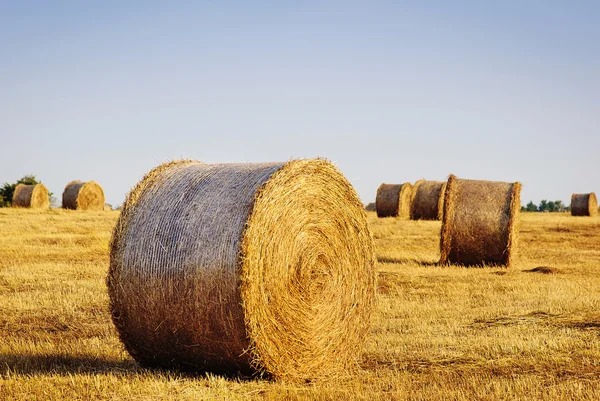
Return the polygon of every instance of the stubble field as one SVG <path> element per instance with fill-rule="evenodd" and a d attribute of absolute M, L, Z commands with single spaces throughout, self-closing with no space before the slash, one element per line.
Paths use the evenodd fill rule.
<path fill-rule="evenodd" d="M 121 346 L 108 311 L 108 298 L 104 281 L 108 266 L 108 242 L 119 212 L 78 212 L 59 210 L 44 211 L 0 209 L 0 400 L 105 400 L 290 399 L 442 399 L 446 400 L 501 399 L 600 399 L 600 224 L 600 217 L 586 218 L 557 213 L 522 214 L 516 263 L 510 269 L 437 267 L 440 222 L 377 219 L 374 212 L 368 212 L 375 240 L 378 263 L 378 299 L 358 376 L 334 381 L 301 385 L 254 379 L 229 378 L 209 374 L 193 376 L 139 368 Z"/>

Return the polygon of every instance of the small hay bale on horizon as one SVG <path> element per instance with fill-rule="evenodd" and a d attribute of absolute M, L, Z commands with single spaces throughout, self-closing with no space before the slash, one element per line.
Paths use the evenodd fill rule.
<path fill-rule="evenodd" d="M 451 174 L 446 187 L 440 242 L 441 265 L 447 265 L 453 263 L 469 266 L 478 265 L 499 265 L 510 266 L 516 246 L 518 220 L 520 209 L 520 198 L 521 184 L 517 182 L 512 183 L 491 181 L 460 179 Z"/>
<path fill-rule="evenodd" d="M 598 205 L 597 198 L 594 192 L 586 194 L 572 194 L 571 199 L 571 216 L 596 216 L 598 213 Z"/>
<path fill-rule="evenodd" d="M 446 185 L 446 182 L 442 181 L 428 181 L 423 179 L 416 182 L 413 188 L 412 198 L 410 204 L 410 218 L 413 220 L 441 220 L 443 212 L 444 197 Z"/>
<path fill-rule="evenodd" d="M 377 217 L 396 217 L 409 219 L 410 214 L 410 206 L 413 188 L 412 184 L 408 183 L 400 184 L 384 184 L 379 185 L 376 196 L 375 208 L 377 212 Z"/>
<path fill-rule="evenodd" d="M 75 180 L 68 183 L 65 188 L 62 195 L 62 206 L 64 209 L 81 210 L 105 210 L 105 197 L 103 189 L 97 182 L 93 181 L 84 182 L 79 180 Z"/>
<path fill-rule="evenodd" d="M 209 164 L 188 160 L 166 163 L 149 172 L 128 195 L 113 233 L 107 282 L 113 321 L 126 350 L 143 366 L 223 373 L 266 374 L 277 379 L 303 382 L 338 375 L 356 369 L 367 333 L 375 295 L 375 259 L 372 237 L 363 205 L 352 186 L 333 164 L 320 158 L 279 163 Z"/>
<path fill-rule="evenodd" d="M 50 207 L 49 192 L 46 186 L 42 184 L 29 185 L 25 184 L 18 184 L 15 188 L 13 195 L 12 202 L 12 207 L 43 209 L 47 209 Z"/>

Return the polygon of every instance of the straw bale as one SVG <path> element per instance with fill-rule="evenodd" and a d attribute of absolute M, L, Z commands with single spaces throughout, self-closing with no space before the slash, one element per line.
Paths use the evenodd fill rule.
<path fill-rule="evenodd" d="M 413 220 L 441 220 L 443 209 L 446 182 L 440 181 L 433 181 L 419 180 L 414 185 L 410 210 L 410 218 Z"/>
<path fill-rule="evenodd" d="M 516 247 L 517 225 L 520 208 L 520 196 L 521 184 L 517 182 L 512 183 L 489 181 L 460 179 L 451 174 L 448 181 L 445 193 L 444 212 L 442 222 L 440 249 L 441 257 L 440 264 L 445 265 L 452 263 L 467 265 L 502 265 L 509 267 Z"/>
<path fill-rule="evenodd" d="M 42 184 L 29 185 L 23 184 L 18 184 L 15 188 L 13 195 L 12 204 L 13 207 L 48 209 L 50 205 L 48 188 Z"/>
<path fill-rule="evenodd" d="M 409 219 L 410 214 L 410 205 L 413 187 L 410 183 L 406 183 L 402 184 L 381 184 L 377 190 L 376 201 L 375 205 L 378 217 L 397 217 Z"/>
<path fill-rule="evenodd" d="M 101 186 L 94 181 L 84 182 L 79 180 L 75 180 L 68 183 L 65 188 L 62 195 L 62 207 L 66 209 L 81 210 L 104 210 L 105 200 L 104 192 Z"/>
<path fill-rule="evenodd" d="M 571 212 L 572 216 L 596 216 L 598 213 L 598 205 L 596 196 L 594 192 L 586 194 L 572 194 L 571 201 Z"/>
<path fill-rule="evenodd" d="M 124 204 L 111 241 L 110 268 L 107 280 L 113 320 L 126 349 L 141 365 L 216 372 L 264 373 L 275 378 L 296 381 L 312 380 L 352 371 L 360 356 L 373 305 L 375 288 L 373 243 L 364 208 L 352 186 L 332 164 L 319 158 L 278 163 L 237 164 L 208 164 L 187 160 L 164 164 L 149 172 L 131 192 Z"/>

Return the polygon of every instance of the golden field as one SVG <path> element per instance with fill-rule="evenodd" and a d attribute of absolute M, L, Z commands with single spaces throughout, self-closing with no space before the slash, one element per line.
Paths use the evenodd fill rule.
<path fill-rule="evenodd" d="M 379 219 L 369 211 L 379 264 L 377 305 L 361 363 L 361 374 L 349 379 L 303 385 L 205 375 L 194 376 L 140 369 L 124 350 L 111 323 L 104 281 L 108 266 L 108 243 L 118 212 L 40 211 L 0 209 L 0 400 L 131 400 L 266 399 L 408 399 L 421 400 L 532 399 L 600 400 L 600 218 L 571 217 L 567 214 L 522 213 L 516 261 L 510 269 L 438 267 L 440 222 Z"/>

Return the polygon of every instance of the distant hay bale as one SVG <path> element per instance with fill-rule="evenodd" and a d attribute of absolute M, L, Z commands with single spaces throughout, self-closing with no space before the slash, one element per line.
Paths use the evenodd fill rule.
<path fill-rule="evenodd" d="M 50 205 L 48 188 L 42 184 L 29 185 L 23 184 L 18 184 L 15 188 L 13 195 L 12 202 L 13 207 L 33 208 L 42 209 L 48 209 Z"/>
<path fill-rule="evenodd" d="M 205 164 L 190 160 L 166 163 L 149 172 L 131 192 L 124 204 L 111 241 L 110 266 L 107 279 L 113 321 L 127 350 L 141 365 L 200 371 L 257 373 L 264 372 L 276 378 L 297 381 L 311 380 L 351 370 L 360 356 L 374 300 L 375 262 L 372 238 L 363 206 L 351 185 L 331 163 L 320 159 L 274 163 L 238 164 Z"/>
<path fill-rule="evenodd" d="M 365 207 L 365 210 L 368 211 L 376 211 L 376 207 L 374 202 L 370 202 L 372 203 L 368 203 Z"/>
<path fill-rule="evenodd" d="M 441 220 L 443 209 L 446 182 L 440 181 L 433 181 L 419 180 L 414 184 L 410 212 L 410 218 L 413 220 Z"/>
<path fill-rule="evenodd" d="M 102 187 L 94 181 L 85 182 L 77 180 L 67 183 L 62 196 L 62 206 L 64 209 L 83 210 L 104 210 L 105 198 Z"/>
<path fill-rule="evenodd" d="M 510 266 L 511 260 L 516 244 L 516 236 L 518 216 L 520 209 L 520 198 L 521 184 L 517 182 L 513 183 L 460 179 L 451 174 L 448 181 L 445 193 L 444 211 L 442 223 L 440 249 L 441 255 L 440 264 L 445 265 L 452 263 L 467 265 L 482 265 L 486 264 Z"/>
<path fill-rule="evenodd" d="M 572 194 L 571 201 L 571 212 L 572 216 L 596 216 L 598 213 L 598 205 L 596 196 L 594 192 L 586 194 Z"/>
<path fill-rule="evenodd" d="M 392 217 L 409 218 L 410 214 L 410 205 L 413 188 L 410 183 L 405 183 L 403 184 L 381 184 L 377 191 L 375 206 L 378 217 Z"/>
<path fill-rule="evenodd" d="M 105 204 L 103 209 L 106 211 L 111 211 L 113 210 L 111 205 L 109 204 Z"/>

